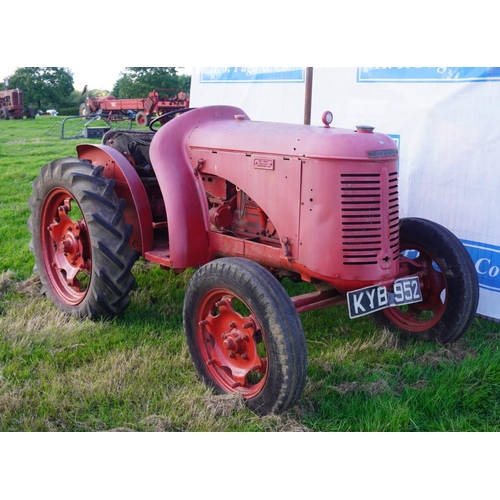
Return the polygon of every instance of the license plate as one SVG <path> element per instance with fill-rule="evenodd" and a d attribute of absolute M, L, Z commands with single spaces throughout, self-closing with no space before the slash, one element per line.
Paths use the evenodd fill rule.
<path fill-rule="evenodd" d="M 351 319 L 367 315 L 372 313 L 390 307 L 394 307 L 423 301 L 418 277 L 407 277 L 395 281 L 393 287 L 393 291 L 388 291 L 384 286 L 372 286 L 346 293 L 347 297 L 349 313 Z"/>

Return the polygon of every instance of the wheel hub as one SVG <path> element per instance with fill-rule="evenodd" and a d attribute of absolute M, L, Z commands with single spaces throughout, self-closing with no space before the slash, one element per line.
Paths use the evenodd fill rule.
<path fill-rule="evenodd" d="M 249 340 L 248 335 L 245 335 L 235 327 L 228 333 L 222 335 L 224 347 L 230 352 L 229 356 L 233 355 L 238 354 L 242 355 L 243 359 L 247 359 L 249 357 L 245 353 L 245 342 Z"/>
<path fill-rule="evenodd" d="M 52 255 L 51 267 L 55 270 L 64 272 L 66 284 L 71 287 L 80 287 L 76 278 L 79 272 L 84 271 L 90 271 L 91 267 L 91 262 L 86 249 L 87 228 L 83 219 L 79 221 L 75 221 L 68 215 L 71 210 L 71 198 L 65 198 L 60 206 L 57 207 L 57 216 L 47 228 L 53 250 Z"/>
<path fill-rule="evenodd" d="M 252 317 L 248 316 L 243 316 L 233 308 L 233 302 L 231 297 L 224 297 L 214 303 L 217 313 L 212 311 L 198 323 L 202 334 L 207 366 L 222 385 L 232 390 L 239 388 L 243 394 L 252 393 L 257 390 L 254 382 L 249 380 L 255 378 L 260 381 L 267 371 L 267 359 L 259 354 L 258 344 L 261 340 L 258 333 L 258 329 Z"/>
<path fill-rule="evenodd" d="M 417 257 L 413 259 L 407 258 L 403 256 L 401 258 L 405 275 L 419 276 L 420 281 L 423 301 L 418 303 L 412 304 L 404 310 L 399 308 L 389 309 L 383 312 L 392 322 L 404 330 L 409 330 L 413 332 L 423 332 L 436 325 L 445 313 L 448 299 L 447 293 L 447 284 L 445 276 L 441 269 L 435 266 L 433 256 L 421 246 L 412 244 L 402 246 L 402 250 L 410 250 L 418 253 Z"/>
<path fill-rule="evenodd" d="M 91 254 L 92 254 L 88 231 L 81 208 L 70 192 L 60 187 L 49 192 L 43 203 L 40 217 L 43 251 L 42 255 L 43 263 L 52 289 L 59 300 L 68 305 L 80 304 L 87 294 L 91 278 L 92 265 Z"/>

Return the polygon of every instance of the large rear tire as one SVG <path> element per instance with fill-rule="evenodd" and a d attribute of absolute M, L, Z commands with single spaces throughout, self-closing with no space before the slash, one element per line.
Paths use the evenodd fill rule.
<path fill-rule="evenodd" d="M 475 316 L 479 298 L 478 278 L 472 259 L 464 246 L 454 234 L 439 224 L 428 220 L 416 218 L 407 218 L 401 220 L 400 235 L 400 248 L 402 255 L 402 263 L 408 270 L 408 276 L 419 275 L 423 298 L 422 302 L 402 307 L 388 308 L 374 315 L 374 319 L 384 326 L 399 333 L 404 337 L 417 339 L 434 340 L 444 344 L 455 341 L 465 333 Z"/>
<path fill-rule="evenodd" d="M 130 302 L 129 293 L 135 284 L 131 269 L 138 255 L 128 244 L 133 230 L 124 217 L 125 202 L 118 199 L 113 189 L 114 181 L 103 176 L 103 167 L 93 167 L 88 163 L 72 157 L 56 160 L 44 166 L 33 184 L 33 193 L 29 202 L 31 213 L 27 224 L 31 235 L 30 250 L 35 256 L 35 273 L 40 276 L 43 291 L 52 302 L 66 312 L 79 318 L 106 319 L 112 318 L 122 312 Z"/>
<path fill-rule="evenodd" d="M 224 258 L 210 263 L 198 270 L 190 281 L 185 296 L 183 317 L 186 341 L 197 372 L 206 383 L 220 393 L 234 393 L 242 395 L 250 409 L 262 415 L 286 411 L 298 400 L 305 386 L 307 371 L 307 352 L 304 333 L 299 317 L 291 300 L 277 280 L 263 267 L 251 261 L 235 258 Z"/>

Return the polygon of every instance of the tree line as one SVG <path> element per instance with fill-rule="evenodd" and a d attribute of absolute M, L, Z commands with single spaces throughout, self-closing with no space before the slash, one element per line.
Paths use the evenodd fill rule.
<path fill-rule="evenodd" d="M 156 88 L 177 88 L 189 94 L 191 76 L 177 73 L 179 68 L 171 67 L 126 67 L 120 74 L 111 90 L 107 89 L 74 89 L 73 74 L 69 68 L 61 67 L 20 67 L 14 73 L 5 77 L 4 81 L 0 82 L 0 90 L 5 89 L 5 80 L 8 80 L 8 89 L 20 88 L 23 92 L 25 106 L 29 106 L 39 110 L 54 108 L 59 110 L 61 114 L 74 114 L 65 112 L 62 110 L 75 110 L 77 115 L 80 104 L 84 102 L 87 90 L 89 97 L 105 96 L 110 94 L 118 99 L 147 97 L 148 93 Z"/>

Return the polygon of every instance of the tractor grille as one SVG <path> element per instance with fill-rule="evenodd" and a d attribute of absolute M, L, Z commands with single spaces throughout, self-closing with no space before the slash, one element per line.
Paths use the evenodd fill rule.
<path fill-rule="evenodd" d="M 19 93 L 17 92 L 12 92 L 11 96 L 12 100 L 12 105 L 18 105 L 20 104 Z"/>
<path fill-rule="evenodd" d="M 399 212 L 397 171 L 386 175 L 378 173 L 352 174 L 341 174 L 342 248 L 343 265 L 371 265 L 378 264 L 378 258 L 398 259 L 399 253 Z"/>

